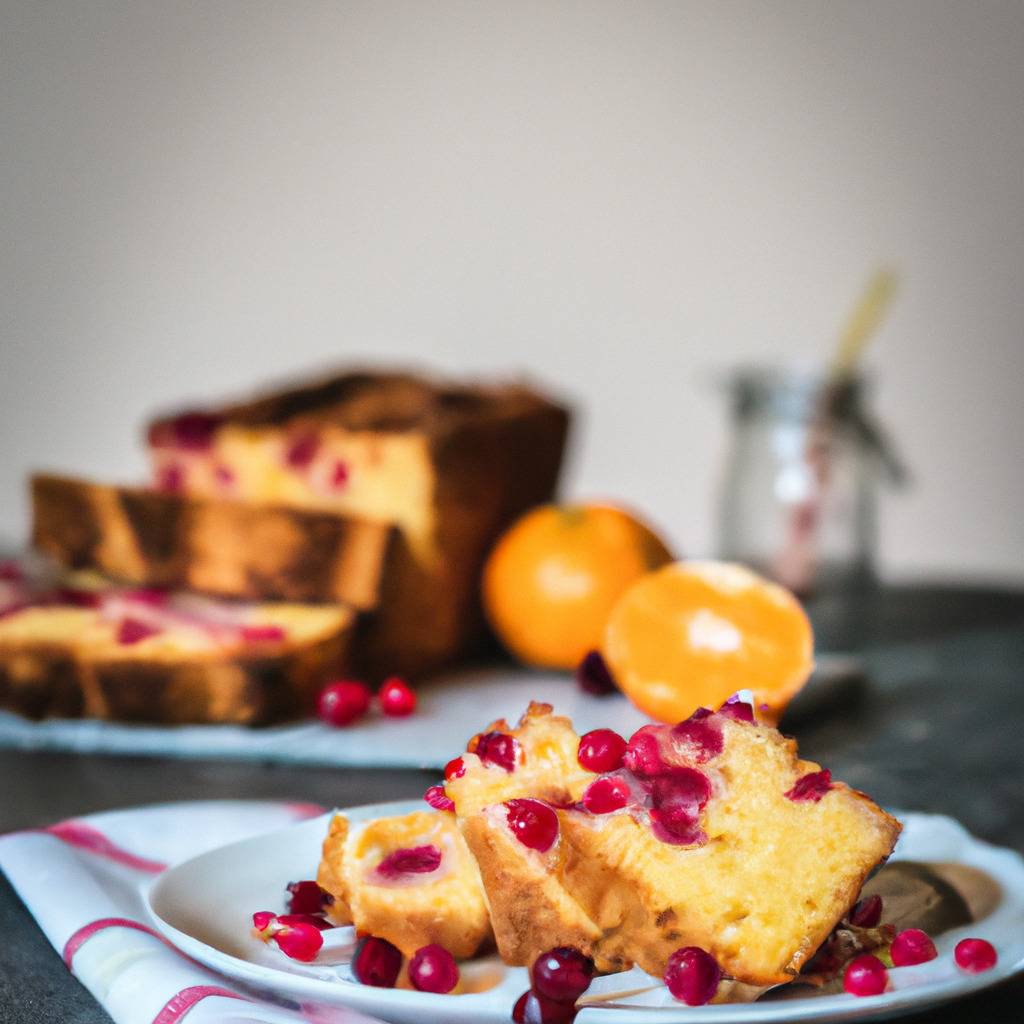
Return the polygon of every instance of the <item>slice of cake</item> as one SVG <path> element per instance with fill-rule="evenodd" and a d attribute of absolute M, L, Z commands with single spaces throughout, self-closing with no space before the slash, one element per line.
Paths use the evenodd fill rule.
<path fill-rule="evenodd" d="M 344 667 L 354 615 L 345 607 L 290 604 L 240 605 L 185 593 L 115 587 L 93 575 L 70 577 L 54 582 L 32 577 L 8 562 L 0 584 L 0 706 L 29 717 L 90 717 L 154 723 L 224 722 L 259 724 L 303 715 L 311 711 L 317 691 L 328 676 Z"/>
<path fill-rule="evenodd" d="M 557 946 L 575 946 L 596 957 L 604 970 L 615 967 L 596 954 L 602 931 L 562 883 L 569 846 L 554 841 L 559 824 L 554 808 L 573 806 L 596 776 L 580 766 L 577 756 L 579 741 L 568 719 L 553 715 L 551 705 L 532 702 L 516 728 L 499 719 L 469 741 L 467 752 L 447 765 L 445 792 L 454 803 L 459 825 L 478 864 L 488 898 L 496 941 L 503 960 L 512 965 L 530 965 L 539 952 Z"/>
<path fill-rule="evenodd" d="M 647 726 L 632 737 L 620 767 L 592 778 L 573 807 L 551 802 L 544 787 L 530 793 L 528 779 L 519 799 L 509 799 L 505 786 L 488 807 L 482 797 L 486 770 L 472 762 L 445 786 L 482 871 L 500 949 L 505 925 L 500 915 L 528 920 L 558 916 L 565 905 L 565 944 L 579 947 L 601 967 L 637 965 L 660 977 L 672 952 L 696 945 L 712 954 L 726 974 L 749 984 L 768 985 L 790 981 L 855 901 L 868 874 L 890 854 L 901 826 L 863 795 L 832 779 L 827 771 L 797 758 L 795 743 L 754 720 L 749 705 L 730 702 L 715 714 L 703 709 L 678 726 Z M 541 934 L 535 943 L 518 943 L 512 962 L 527 963 L 552 944 Z M 527 884 L 528 878 L 546 873 L 546 884 Z M 506 888 L 497 898 L 491 884 L 498 879 Z M 524 827 L 522 805 L 531 813 Z"/>
<path fill-rule="evenodd" d="M 379 603 L 383 575 L 394 559 L 395 531 L 383 523 L 314 511 L 223 499 L 193 499 L 148 488 L 119 487 L 41 473 L 32 478 L 33 540 L 36 548 L 69 569 L 93 569 L 124 582 L 138 586 L 183 589 L 249 600 L 326 601 L 347 604 L 358 610 L 371 610 Z"/>
<path fill-rule="evenodd" d="M 388 940 L 408 958 L 424 946 L 440 944 L 457 959 L 472 957 L 491 936 L 487 907 L 477 867 L 450 813 L 419 811 L 402 816 L 376 819 L 354 825 L 341 813 L 335 815 L 330 825 L 317 878 L 318 884 L 335 899 L 327 911 L 336 924 L 353 924 L 358 932 Z"/>

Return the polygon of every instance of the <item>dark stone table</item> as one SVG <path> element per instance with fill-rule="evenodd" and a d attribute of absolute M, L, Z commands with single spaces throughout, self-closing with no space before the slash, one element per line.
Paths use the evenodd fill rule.
<path fill-rule="evenodd" d="M 844 687 L 827 708 L 811 713 L 796 708 L 783 727 L 798 737 L 804 756 L 826 763 L 835 774 L 894 808 L 943 812 L 957 817 L 979 837 L 1024 851 L 1024 592 L 946 587 L 884 588 L 858 607 L 855 625 L 867 682 Z M 243 797 L 291 799 L 337 806 L 417 796 L 435 779 L 431 772 L 293 768 L 257 763 L 183 761 L 0 751 L 0 831 L 43 825 L 73 815 L 160 801 Z M 0 1021 L 9 1024 L 106 1024 L 110 1019 L 66 970 L 4 878 L 0 877 Z M 939 1010 L 903 1018 L 912 1024 L 945 1024 L 968 1020 L 1007 1024 L 1024 1020 L 1024 977 L 986 993 Z M 850 627 L 848 610 L 821 598 L 810 603 L 820 638 L 825 644 Z"/>

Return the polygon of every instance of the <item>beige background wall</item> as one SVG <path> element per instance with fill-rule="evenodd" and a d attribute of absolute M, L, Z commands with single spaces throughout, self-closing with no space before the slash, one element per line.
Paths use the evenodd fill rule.
<path fill-rule="evenodd" d="M 135 430 L 151 408 L 215 398 L 298 368 L 357 356 L 423 361 L 456 371 L 532 370 L 587 406 L 569 486 L 577 494 L 623 496 L 649 511 L 687 551 L 708 551 L 713 541 L 713 497 L 725 439 L 723 402 L 707 378 L 738 359 L 820 356 L 869 268 L 882 259 L 901 269 L 904 290 L 871 358 L 879 379 L 878 407 L 917 476 L 915 489 L 884 504 L 883 559 L 889 575 L 959 573 L 1024 579 L 1024 333 L 1024 3 L 1016 2 L 516 2 L 63 2 L 0 0 L 0 495 L 0 536 L 19 538 L 28 522 L 21 484 L 29 467 L 46 466 L 130 479 L 142 470 Z"/>

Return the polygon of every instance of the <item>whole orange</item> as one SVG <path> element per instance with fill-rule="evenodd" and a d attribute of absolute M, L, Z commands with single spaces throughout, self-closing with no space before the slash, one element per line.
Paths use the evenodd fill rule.
<path fill-rule="evenodd" d="M 573 669 L 588 651 L 600 647 L 608 615 L 620 595 L 638 578 L 673 559 L 660 536 L 634 515 L 618 507 L 603 504 L 543 505 L 525 514 L 499 539 L 485 566 L 483 581 L 484 606 L 493 629 L 510 652 L 529 665 L 565 669 Z"/>

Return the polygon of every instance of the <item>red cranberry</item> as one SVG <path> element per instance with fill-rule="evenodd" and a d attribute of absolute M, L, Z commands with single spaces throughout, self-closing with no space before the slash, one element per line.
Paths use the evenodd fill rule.
<path fill-rule="evenodd" d="M 536 994 L 532 990 L 521 994 L 513 1009 L 512 1016 L 513 1024 L 569 1024 L 575 1018 L 575 1008 L 571 1005 L 554 1002 Z"/>
<path fill-rule="evenodd" d="M 116 638 L 118 643 L 124 645 L 132 645 L 160 633 L 159 629 L 137 619 L 125 618 L 119 624 Z"/>
<path fill-rule="evenodd" d="M 453 779 L 460 778 L 465 774 L 466 768 L 463 758 L 460 756 L 449 761 L 446 765 L 444 771 L 445 780 L 449 781 Z"/>
<path fill-rule="evenodd" d="M 183 467 L 176 463 L 170 463 L 158 467 L 156 478 L 156 487 L 160 490 L 173 493 L 182 491 L 185 483 L 185 472 Z"/>
<path fill-rule="evenodd" d="M 306 469 L 311 464 L 319 449 L 320 443 L 319 438 L 311 433 L 299 437 L 292 441 L 285 453 L 285 461 L 290 468 L 297 470 Z"/>
<path fill-rule="evenodd" d="M 149 429 L 148 440 L 150 445 L 156 447 L 165 447 L 172 446 L 194 451 L 203 451 L 209 449 L 212 444 L 214 434 L 224 420 L 221 416 L 200 411 L 191 411 L 179 415 L 172 420 L 155 424 Z"/>
<path fill-rule="evenodd" d="M 442 857 L 441 850 L 430 844 L 416 847 L 399 849 L 387 855 L 377 866 L 376 873 L 386 878 L 393 879 L 406 875 L 427 873 L 437 870 L 441 863 Z"/>
<path fill-rule="evenodd" d="M 588 988 L 594 976 L 594 965 L 591 959 L 575 948 L 563 946 L 554 948 L 540 955 L 533 964 L 531 974 L 533 990 L 539 995 L 558 1003 L 573 1004 Z"/>
<path fill-rule="evenodd" d="M 890 955 L 895 967 L 912 966 L 930 961 L 937 957 L 937 951 L 930 937 L 923 930 L 911 928 L 902 931 L 896 935 L 891 944 Z"/>
<path fill-rule="evenodd" d="M 385 680 L 379 689 L 378 696 L 382 712 L 389 717 L 407 717 L 415 711 L 417 704 L 417 699 L 415 694 L 401 678 L 394 676 Z"/>
<path fill-rule="evenodd" d="M 640 728 L 630 739 L 623 757 L 623 766 L 640 778 L 650 778 L 661 774 L 669 768 L 661 757 L 659 737 L 664 728 L 659 726 L 650 725 Z"/>
<path fill-rule="evenodd" d="M 326 906 L 333 902 L 333 898 L 320 887 L 316 881 L 310 880 L 304 880 L 289 883 L 286 888 L 288 893 L 287 906 L 290 913 L 295 914 L 320 914 Z"/>
<path fill-rule="evenodd" d="M 722 973 L 717 961 L 707 952 L 699 947 L 691 946 L 676 950 L 669 958 L 664 978 L 666 985 L 674 998 L 690 1006 L 704 1005 L 712 999 L 717 991 Z"/>
<path fill-rule="evenodd" d="M 698 708 L 690 718 L 671 729 L 671 744 L 675 753 L 687 762 L 703 763 L 721 754 L 723 747 L 723 738 L 721 729 L 717 722 L 710 718 L 711 712 L 704 708 Z"/>
<path fill-rule="evenodd" d="M 350 473 L 348 466 L 345 462 L 338 460 L 335 464 L 332 471 L 330 479 L 330 488 L 335 491 L 340 491 L 347 485 Z"/>
<path fill-rule="evenodd" d="M 754 724 L 755 719 L 752 705 L 741 699 L 738 694 L 731 697 L 719 708 L 718 713 L 723 716 L 739 722 Z"/>
<path fill-rule="evenodd" d="M 516 768 L 520 748 L 518 742 L 513 736 L 499 732 L 489 732 L 479 736 L 474 751 L 484 764 L 492 764 L 502 768 L 507 772 L 513 772 Z"/>
<path fill-rule="evenodd" d="M 25 581 L 25 572 L 21 565 L 12 560 L 6 560 L 0 563 L 0 580 L 13 583 L 20 583 Z"/>
<path fill-rule="evenodd" d="M 700 827 L 700 814 L 711 795 L 710 781 L 704 774 L 694 769 L 679 767 L 670 774 L 656 779 L 651 791 L 652 806 L 650 810 L 653 832 L 661 841 L 675 845 L 693 845 L 705 842 L 707 837 Z"/>
<path fill-rule="evenodd" d="M 850 924 L 862 928 L 876 928 L 880 922 L 883 908 L 882 898 L 877 893 L 873 895 L 857 902 L 850 912 L 849 919 Z"/>
<path fill-rule="evenodd" d="M 241 631 L 241 636 L 244 642 L 260 643 L 279 642 L 286 638 L 286 632 L 282 627 L 274 625 L 261 625 L 259 626 L 244 626 Z"/>
<path fill-rule="evenodd" d="M 587 733 L 580 739 L 578 750 L 578 761 L 582 767 L 599 774 L 615 771 L 622 766 L 622 760 L 627 745 L 625 739 L 611 729 L 598 729 Z"/>
<path fill-rule="evenodd" d="M 510 800 L 506 803 L 508 824 L 516 838 L 525 846 L 543 853 L 550 849 L 557 838 L 559 831 L 559 823 L 557 814 L 550 806 L 538 800 L 524 798 Z"/>
<path fill-rule="evenodd" d="M 277 923 L 279 927 L 272 933 L 272 939 L 288 957 L 303 962 L 312 962 L 322 947 L 323 939 L 320 928 L 308 923 L 285 923 L 279 918 Z"/>
<path fill-rule="evenodd" d="M 630 790 L 628 784 L 623 779 L 614 777 L 604 777 L 596 780 L 587 787 L 582 796 L 582 803 L 586 810 L 595 814 L 604 814 L 613 812 L 626 806 L 630 798 Z"/>
<path fill-rule="evenodd" d="M 386 940 L 372 936 L 368 936 L 361 939 L 358 943 L 352 963 L 353 974 L 362 984 L 375 987 L 388 988 L 394 987 L 402 966 L 402 954 L 396 947 Z"/>
<path fill-rule="evenodd" d="M 846 992 L 858 997 L 863 997 L 881 994 L 887 988 L 888 976 L 886 967 L 876 956 L 869 954 L 862 954 L 850 962 L 844 974 L 844 988 Z"/>
<path fill-rule="evenodd" d="M 408 969 L 409 979 L 414 988 L 420 991 L 442 994 L 453 990 L 459 982 L 459 969 L 451 953 L 440 944 L 430 944 L 417 950 L 410 961 Z"/>
<path fill-rule="evenodd" d="M 318 700 L 318 715 L 325 722 L 333 726 L 347 726 L 365 714 L 370 705 L 370 692 L 366 686 L 357 681 L 343 680 L 330 683 L 321 690 Z"/>
<path fill-rule="evenodd" d="M 435 785 L 428 788 L 424 794 L 424 800 L 433 808 L 440 811 L 454 812 L 455 808 L 455 804 L 446 794 L 443 785 Z"/>
<path fill-rule="evenodd" d="M 584 692 L 597 696 L 605 696 L 618 692 L 618 688 L 603 657 L 598 651 L 594 650 L 586 654 L 576 669 L 575 677 L 577 684 Z"/>
<path fill-rule="evenodd" d="M 830 771 L 826 769 L 808 774 L 801 777 L 792 788 L 785 793 L 785 797 L 795 802 L 811 802 L 818 803 L 827 792 L 833 788 Z"/>
<path fill-rule="evenodd" d="M 992 944 L 981 938 L 967 938 L 960 941 L 955 947 L 954 956 L 956 963 L 961 969 L 970 973 L 979 973 L 992 969 L 995 965 L 998 959 L 996 951 Z"/>

